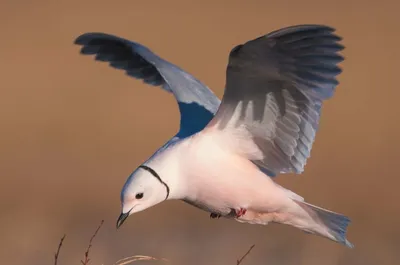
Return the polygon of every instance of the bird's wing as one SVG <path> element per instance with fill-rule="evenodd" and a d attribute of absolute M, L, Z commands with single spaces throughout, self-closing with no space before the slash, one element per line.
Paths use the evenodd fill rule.
<path fill-rule="evenodd" d="M 205 129 L 222 135 L 221 141 L 230 142 L 226 146 L 260 166 L 275 173 L 302 173 L 310 153 L 318 126 L 323 101 L 331 97 L 338 83 L 336 77 L 342 70 L 336 65 L 344 59 L 338 52 L 345 48 L 337 42 L 342 39 L 334 33 L 334 28 L 321 25 L 298 25 L 277 30 L 266 35 L 237 46 L 231 51 L 227 68 L 225 92 L 216 115 Z"/>
<path fill-rule="evenodd" d="M 160 86 L 165 90 L 172 93 L 175 97 L 177 101 L 181 115 L 180 124 L 180 129 L 176 136 L 179 138 L 185 138 L 203 129 L 213 117 L 218 108 L 220 100 L 210 89 L 195 78 L 175 65 L 159 57 L 146 47 L 138 43 L 112 35 L 101 33 L 86 33 L 75 39 L 75 44 L 82 45 L 81 53 L 87 55 L 95 55 L 95 60 L 108 62 L 112 67 L 124 70 L 126 74 L 137 79 L 142 79 L 145 83 L 156 86 Z"/>

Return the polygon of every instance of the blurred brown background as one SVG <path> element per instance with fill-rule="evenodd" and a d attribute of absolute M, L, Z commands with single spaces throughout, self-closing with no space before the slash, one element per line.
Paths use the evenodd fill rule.
<path fill-rule="evenodd" d="M 233 265 L 252 243 L 257 244 L 252 254 L 244 261 L 246 265 L 315 265 L 373 265 L 400 264 L 399 148 L 399 88 L 397 83 L 400 57 L 399 4 L 394 1 L 284 1 L 201 1 L 193 2 L 180 0 L 158 1 L 54 1 L 2 0 L 0 11 L 1 46 L 0 53 L 1 176 L 0 253 L 2 264 L 53 264 L 53 254 L 63 233 L 67 234 L 58 264 L 79 264 L 91 235 L 102 218 L 106 222 L 94 242 L 91 264 L 111 264 L 124 256 L 140 254 L 170 257 L 184 264 Z M 344 39 L 346 61 L 342 65 L 344 71 L 335 97 L 324 105 L 321 126 L 305 173 L 301 176 L 281 175 L 278 181 L 306 198 L 309 202 L 350 216 L 353 222 L 349 229 L 349 239 L 357 246 L 351 250 L 327 240 L 282 225 L 256 226 L 242 224 L 227 220 L 209 220 L 208 214 L 181 202 L 167 202 L 131 217 L 118 232 L 114 224 L 119 214 L 119 192 L 128 175 L 178 130 L 179 113 L 173 97 L 157 88 L 148 86 L 88 57 L 79 55 L 79 47 L 72 44 L 78 35 L 88 31 L 99 31 L 119 35 L 142 43 L 163 57 L 182 67 L 200 79 L 222 97 L 227 59 L 230 50 L 236 45 L 285 26 L 304 23 L 321 23 L 333 26 Z"/>

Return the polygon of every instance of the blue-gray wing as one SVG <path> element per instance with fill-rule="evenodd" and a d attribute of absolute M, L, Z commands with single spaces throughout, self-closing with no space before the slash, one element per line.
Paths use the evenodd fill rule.
<path fill-rule="evenodd" d="M 218 133 L 224 133 L 236 138 L 238 152 L 249 152 L 244 154 L 256 164 L 275 173 L 301 173 L 309 156 L 314 141 L 320 118 L 322 103 L 333 95 L 338 82 L 336 77 L 341 71 L 337 64 L 344 59 L 338 52 L 345 48 L 337 42 L 342 39 L 333 33 L 335 29 L 322 25 L 300 25 L 280 29 L 236 47 L 230 53 L 226 77 L 226 88 L 218 111 L 209 126 L 218 129 Z"/>
<path fill-rule="evenodd" d="M 95 60 L 107 62 L 114 68 L 124 70 L 126 74 L 137 79 L 141 79 L 146 83 L 155 86 L 159 86 L 174 95 L 178 104 L 181 116 L 180 123 L 180 129 L 176 136 L 179 138 L 185 138 L 203 129 L 213 117 L 217 110 L 220 103 L 219 98 L 207 87 L 190 74 L 184 71 L 175 65 L 161 58 L 146 47 L 138 43 L 122 38 L 108 34 L 102 33 L 86 33 L 75 39 L 75 44 L 82 45 L 81 53 L 87 55 L 95 55 Z"/>

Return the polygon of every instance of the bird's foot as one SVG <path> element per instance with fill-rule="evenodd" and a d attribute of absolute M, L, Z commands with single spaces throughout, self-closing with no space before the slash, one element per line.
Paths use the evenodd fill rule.
<path fill-rule="evenodd" d="M 240 210 L 236 210 L 236 218 L 238 218 L 244 215 L 245 215 L 245 214 L 247 210 L 243 208 L 238 209 Z"/>
<path fill-rule="evenodd" d="M 215 213 L 211 213 L 210 215 L 210 219 L 218 219 L 222 216 L 219 214 Z"/>

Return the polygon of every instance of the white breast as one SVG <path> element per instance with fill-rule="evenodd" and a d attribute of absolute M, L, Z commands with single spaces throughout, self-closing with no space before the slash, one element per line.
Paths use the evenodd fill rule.
<path fill-rule="evenodd" d="M 279 188 L 271 179 L 265 175 L 250 161 L 231 151 L 219 143 L 218 135 L 206 134 L 201 133 L 193 137 L 187 146 L 184 170 L 186 176 L 188 196 L 187 200 L 199 207 L 205 209 L 211 209 L 218 212 L 228 213 L 233 209 L 238 209 L 242 208 L 258 210 L 261 208 L 267 208 L 273 210 L 281 205 L 282 198 L 288 198 L 283 189 Z"/>

